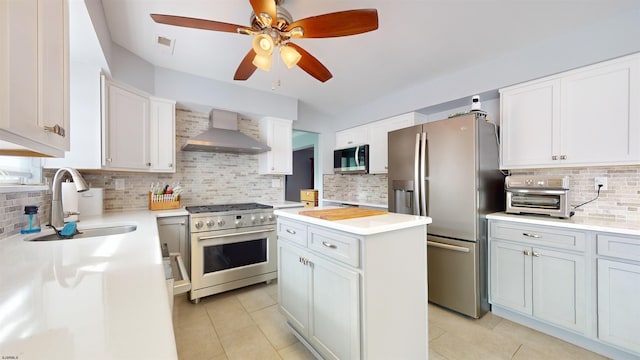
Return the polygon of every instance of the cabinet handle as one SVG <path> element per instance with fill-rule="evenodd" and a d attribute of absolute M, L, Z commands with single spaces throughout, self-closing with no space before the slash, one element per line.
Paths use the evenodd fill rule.
<path fill-rule="evenodd" d="M 287 229 L 286 228 L 286 232 L 290 234 L 295 235 L 296 233 L 296 231 L 295 230 Z"/>
<path fill-rule="evenodd" d="M 567 156 L 565 155 L 561 155 L 560 158 L 562 160 L 566 160 L 567 158 Z"/>
<path fill-rule="evenodd" d="M 552 158 L 552 160 L 558 160 L 558 156 L 557 155 L 553 155 Z"/>
<path fill-rule="evenodd" d="M 145 166 L 151 166 L 151 163 L 149 162 L 145 164 L 147 165 Z"/>
<path fill-rule="evenodd" d="M 337 246 L 333 244 L 323 241 L 322 240 L 322 245 L 323 245 L 328 248 L 334 249 L 338 247 Z"/>
<path fill-rule="evenodd" d="M 108 162 L 112 162 L 112 158 L 106 158 L 107 163 Z"/>
<path fill-rule="evenodd" d="M 528 250 L 524 250 L 523 253 L 525 256 L 529 256 L 530 255 L 530 251 Z"/>
<path fill-rule="evenodd" d="M 44 129 L 46 132 L 50 132 L 58 135 L 62 137 L 65 137 L 65 129 L 59 125 L 57 124 L 52 127 L 48 126 L 44 126 Z"/>
<path fill-rule="evenodd" d="M 540 255 L 537 251 L 536 253 L 534 250 L 532 255 L 535 257 L 540 257 Z"/>
<path fill-rule="evenodd" d="M 538 234 L 526 233 L 521 234 L 527 237 L 536 238 L 541 238 L 542 236 Z"/>
<path fill-rule="evenodd" d="M 173 166 L 173 163 L 169 163 L 168 166 L 170 168 L 174 167 Z"/>

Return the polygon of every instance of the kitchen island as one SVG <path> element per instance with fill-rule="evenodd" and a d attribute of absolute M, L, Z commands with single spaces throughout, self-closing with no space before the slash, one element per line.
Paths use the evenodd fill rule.
<path fill-rule="evenodd" d="M 308 209 L 276 209 L 278 240 L 278 291 L 280 307 L 293 333 L 318 357 L 329 359 L 427 359 L 428 353 L 426 246 L 427 224 L 431 223 L 431 218 L 390 213 L 332 221 L 305 215 Z M 333 209 L 324 207 L 316 210 Z"/>
<path fill-rule="evenodd" d="M 111 213 L 84 219 L 78 223 L 78 229 L 122 225 L 136 225 L 135 231 L 124 234 L 66 240 L 32 242 L 24 239 L 50 233 L 52 229 L 29 235 L 16 235 L 0 241 L 0 358 L 10 359 L 177 359 L 177 355 L 156 222 L 157 217 L 187 215 L 183 208 L 170 211 L 131 211 Z"/>

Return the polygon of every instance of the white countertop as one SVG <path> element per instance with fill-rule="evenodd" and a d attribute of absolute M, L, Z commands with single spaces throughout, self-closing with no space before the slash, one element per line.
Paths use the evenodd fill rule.
<path fill-rule="evenodd" d="M 177 355 L 156 223 L 156 217 L 187 215 L 184 209 L 162 211 L 126 211 L 82 219 L 78 224 L 79 229 L 112 225 L 132 224 L 138 226 L 136 231 L 124 234 L 92 238 L 39 242 L 23 241 L 27 237 L 51 233 L 51 228 L 33 235 L 16 235 L 0 241 L 0 357 L 15 359 L 177 359 Z"/>
<path fill-rule="evenodd" d="M 336 204 L 343 204 L 348 205 L 365 207 L 374 208 L 378 208 L 386 210 L 389 209 L 387 205 L 380 204 L 366 203 L 353 201 L 349 201 L 332 199 L 324 199 L 320 200 L 320 203 L 324 202 Z"/>
<path fill-rule="evenodd" d="M 432 218 L 417 216 L 393 213 L 342 220 L 330 221 L 299 214 L 300 211 L 318 210 L 327 209 L 338 209 L 341 207 L 317 207 L 315 208 L 306 208 L 282 209 L 273 211 L 275 215 L 296 220 L 347 232 L 360 235 L 370 235 L 412 227 L 417 226 L 422 226 L 432 223 Z"/>
<path fill-rule="evenodd" d="M 270 202 L 266 201 L 268 202 L 258 202 L 262 204 L 273 206 L 274 209 L 290 208 L 303 207 L 303 204 L 300 202 L 289 201 L 277 202 Z"/>
<path fill-rule="evenodd" d="M 550 226 L 556 226 L 573 229 L 623 234 L 640 236 L 640 223 L 633 222 L 611 221 L 606 221 L 585 217 L 575 216 L 569 219 L 563 219 L 540 216 L 530 215 L 509 214 L 504 212 L 499 212 L 487 215 L 487 219 L 503 220 L 510 221 L 515 221 L 523 223 Z"/>

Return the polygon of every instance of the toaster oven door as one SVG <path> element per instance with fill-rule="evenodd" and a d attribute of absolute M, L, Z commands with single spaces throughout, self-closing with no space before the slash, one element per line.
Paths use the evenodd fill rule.
<path fill-rule="evenodd" d="M 538 189 L 534 190 L 528 189 L 507 189 L 506 206 L 507 213 L 524 213 L 546 215 L 557 217 L 567 218 L 570 216 L 566 190 L 552 190 Z"/>

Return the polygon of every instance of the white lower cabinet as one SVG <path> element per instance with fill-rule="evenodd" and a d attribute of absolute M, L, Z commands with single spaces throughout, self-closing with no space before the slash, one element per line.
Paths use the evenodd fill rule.
<path fill-rule="evenodd" d="M 619 236 L 608 234 L 597 234 L 597 251 L 599 257 L 597 261 L 598 297 L 598 338 L 607 343 L 627 349 L 640 354 L 640 244 L 640 238 Z"/>
<path fill-rule="evenodd" d="M 325 259 L 288 242 L 280 240 L 278 245 L 279 267 L 279 296 L 281 309 L 293 327 L 326 359 L 360 359 L 359 272 Z"/>
<path fill-rule="evenodd" d="M 497 240 L 491 242 L 491 303 L 498 304 L 562 327 L 581 333 L 586 330 L 586 295 L 585 262 L 584 255 L 531 246 L 527 244 L 520 244 Z"/>
<path fill-rule="evenodd" d="M 315 355 L 325 359 L 426 359 L 428 354 L 426 267 L 426 226 L 410 228 L 369 235 L 359 235 L 306 223 L 278 217 L 278 292 L 280 308 L 290 326 L 296 334 Z M 403 260 L 402 266 L 387 266 L 388 262 L 397 262 Z"/>
<path fill-rule="evenodd" d="M 568 222 L 566 226 L 556 220 L 549 221 L 550 226 L 530 224 L 511 216 L 512 221 L 489 219 L 489 300 L 496 315 L 518 322 L 616 359 L 637 359 L 640 355 L 640 284 L 640 236 L 573 229 L 573 222 Z"/>

